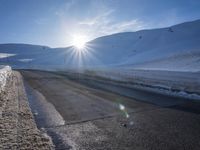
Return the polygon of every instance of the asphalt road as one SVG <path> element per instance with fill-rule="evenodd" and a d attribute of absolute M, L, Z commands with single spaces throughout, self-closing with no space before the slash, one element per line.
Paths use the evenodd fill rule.
<path fill-rule="evenodd" d="M 180 103 L 169 105 L 165 107 L 144 102 L 123 96 L 123 94 L 119 94 L 96 88 L 92 88 L 71 80 L 64 76 L 48 72 L 38 71 L 24 71 L 20 71 L 24 78 L 27 94 L 29 98 L 29 102 L 36 121 L 39 128 L 46 131 L 51 137 L 57 149 L 78 149 L 82 150 L 86 149 L 111 150 L 182 150 L 199 150 L 200 146 L 200 126 L 199 103 L 189 102 L 184 101 Z"/>

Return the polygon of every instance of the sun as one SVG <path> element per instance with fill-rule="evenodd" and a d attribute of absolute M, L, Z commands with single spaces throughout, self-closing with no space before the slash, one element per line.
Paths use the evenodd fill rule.
<path fill-rule="evenodd" d="M 72 45 L 79 50 L 81 50 L 85 48 L 86 47 L 87 37 L 83 35 L 75 35 L 74 34 L 73 39 Z"/>

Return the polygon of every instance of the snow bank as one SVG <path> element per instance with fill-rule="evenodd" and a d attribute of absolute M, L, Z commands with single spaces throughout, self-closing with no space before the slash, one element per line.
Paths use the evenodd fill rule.
<path fill-rule="evenodd" d="M 164 94 L 169 95 L 183 97 L 194 100 L 200 100 L 200 73 L 196 72 L 179 72 L 171 71 L 149 70 L 136 70 L 117 68 L 119 69 L 101 69 L 90 71 L 85 71 L 84 73 L 89 76 L 93 76 L 102 77 L 110 80 L 113 81 L 124 83 L 125 86 L 137 88 L 150 91 Z"/>
<path fill-rule="evenodd" d="M 9 66 L 0 66 L 0 93 L 3 91 L 6 84 L 6 82 L 8 78 L 11 74 L 11 67 Z"/>

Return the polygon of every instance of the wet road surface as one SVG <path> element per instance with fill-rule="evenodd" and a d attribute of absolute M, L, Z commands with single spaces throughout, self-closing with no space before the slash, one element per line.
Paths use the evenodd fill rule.
<path fill-rule="evenodd" d="M 20 71 L 24 78 L 30 105 L 38 126 L 42 130 L 46 130 L 48 134 L 52 137 L 54 143 L 57 149 L 108 149 L 133 150 L 131 149 L 146 150 L 161 150 L 159 149 L 168 150 L 180 150 L 185 149 L 198 150 L 200 146 L 200 128 L 199 103 L 190 103 L 185 101 L 176 103 L 169 104 L 165 107 L 159 105 L 155 105 L 130 98 L 115 93 L 100 89 L 86 86 L 70 80 L 67 78 L 54 73 L 38 71 Z M 151 101 L 154 98 L 150 97 Z M 194 109 L 198 111 L 191 111 Z"/>

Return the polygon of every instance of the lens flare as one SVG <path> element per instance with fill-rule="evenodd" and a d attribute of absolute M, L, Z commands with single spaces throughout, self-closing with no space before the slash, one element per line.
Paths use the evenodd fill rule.
<path fill-rule="evenodd" d="M 119 104 L 120 111 L 121 110 L 125 110 L 125 106 L 121 104 Z"/>

